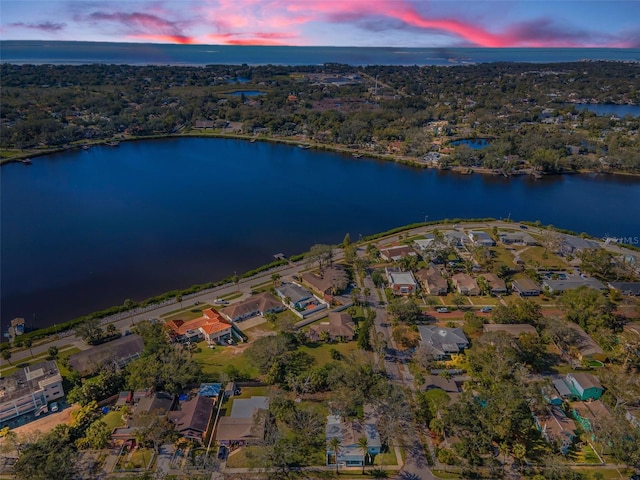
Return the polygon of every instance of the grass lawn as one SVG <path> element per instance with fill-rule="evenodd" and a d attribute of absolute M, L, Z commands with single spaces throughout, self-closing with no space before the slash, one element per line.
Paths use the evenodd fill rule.
<path fill-rule="evenodd" d="M 134 450 L 129 459 L 129 463 L 133 465 L 133 468 L 149 468 L 150 465 L 153 458 L 153 451 L 150 449 L 143 448 Z"/>
<path fill-rule="evenodd" d="M 397 460 L 395 452 L 392 448 L 391 451 L 385 453 L 381 453 L 375 456 L 374 463 L 375 466 L 379 466 L 383 468 L 389 466 L 393 466 L 397 465 Z M 371 467 L 367 467 L 368 470 Z"/>
<path fill-rule="evenodd" d="M 242 292 L 234 292 L 218 297 L 224 300 L 229 301 L 234 299 L 239 298 L 243 295 Z"/>
<path fill-rule="evenodd" d="M 123 426 L 125 423 L 122 417 L 122 412 L 118 411 L 112 411 L 102 417 L 101 420 L 107 424 L 111 429 L 118 427 Z"/>
<path fill-rule="evenodd" d="M 590 467 L 575 467 L 571 470 L 578 472 L 582 475 L 589 480 L 598 478 L 596 474 L 601 474 L 601 479 L 608 480 L 619 480 L 631 478 L 632 470 L 622 469 L 619 470 L 615 469 L 594 468 Z"/>
<path fill-rule="evenodd" d="M 497 297 L 487 296 L 479 296 L 475 297 L 467 297 L 468 301 L 475 307 L 490 306 L 496 306 L 501 304 L 499 299 Z"/>
<path fill-rule="evenodd" d="M 169 313 L 164 316 L 162 316 L 163 320 L 168 321 L 180 319 L 186 321 L 202 317 L 203 315 L 202 311 L 209 308 L 214 308 L 208 304 L 200 304 L 196 306 L 191 306 L 184 309 Z"/>
<path fill-rule="evenodd" d="M 344 343 L 315 343 L 299 347 L 299 350 L 308 353 L 314 357 L 318 365 L 321 365 L 330 362 L 332 359 L 330 351 L 332 348 L 338 351 L 344 356 L 346 356 L 350 353 L 358 349 L 356 341 Z"/>
<path fill-rule="evenodd" d="M 18 364 L 25 366 L 32 365 L 46 360 L 49 356 L 47 352 L 37 355 L 22 362 L 13 361 L 13 365 L 9 365 L 8 361 L 0 371 L 1 376 L 8 376 L 15 372 Z M 63 366 L 60 360 L 68 358 L 71 355 L 79 352 L 82 350 L 76 347 L 73 347 L 59 351 L 57 364 L 62 376 L 68 376 L 70 372 L 67 368 Z"/>
<path fill-rule="evenodd" d="M 196 345 L 201 348 L 201 352 L 193 354 L 193 358 L 201 367 L 206 378 L 217 379 L 227 366 L 232 365 L 252 378 L 257 377 L 259 372 L 250 362 L 245 353 L 246 352 L 238 353 L 237 347 L 224 346 L 216 345 L 214 350 L 207 347 L 206 341 L 202 341 Z"/>
<path fill-rule="evenodd" d="M 564 269 L 567 267 L 567 263 L 560 257 L 549 252 L 545 253 L 545 248 L 541 246 L 533 246 L 522 250 L 519 256 L 525 263 L 527 265 L 536 268 L 545 268 Z"/>
<path fill-rule="evenodd" d="M 249 458 L 247 454 L 254 450 L 257 452 L 260 447 L 254 446 L 250 446 L 248 447 L 244 447 L 240 449 L 227 457 L 226 466 L 229 468 L 249 468 Z"/>

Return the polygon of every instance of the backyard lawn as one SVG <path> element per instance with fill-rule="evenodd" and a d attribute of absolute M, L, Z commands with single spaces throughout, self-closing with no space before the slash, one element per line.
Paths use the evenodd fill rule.
<path fill-rule="evenodd" d="M 344 356 L 346 356 L 351 352 L 357 350 L 357 343 L 354 341 L 346 343 L 314 343 L 302 346 L 298 350 L 308 353 L 314 357 L 318 365 L 321 365 L 329 362 L 332 360 L 331 353 L 331 349 L 335 349 Z"/>
<path fill-rule="evenodd" d="M 249 377 L 254 378 L 258 376 L 258 371 L 250 362 L 243 348 L 235 346 L 226 346 L 216 345 L 214 349 L 209 349 L 205 340 L 197 344 L 201 351 L 193 354 L 193 358 L 201 367 L 205 377 L 217 378 L 227 367 L 232 365 L 241 372 L 246 373 Z"/>
<path fill-rule="evenodd" d="M 122 417 L 122 411 L 111 411 L 104 416 L 100 419 L 111 429 L 118 427 L 123 426 L 125 423 Z"/>

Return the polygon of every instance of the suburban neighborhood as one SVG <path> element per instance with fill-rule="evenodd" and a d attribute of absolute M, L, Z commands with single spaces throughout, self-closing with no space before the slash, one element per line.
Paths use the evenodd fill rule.
<path fill-rule="evenodd" d="M 12 344 L 4 346 L 0 383 L 1 478 L 165 478 L 169 479 L 310 478 L 420 478 L 627 479 L 640 473 L 640 252 L 620 245 L 535 224 L 488 220 L 414 225 L 354 242 L 346 235 L 340 246 L 316 245 L 301 258 L 260 274 L 152 308 L 83 323 L 67 334 L 32 342 L 16 318 Z"/>

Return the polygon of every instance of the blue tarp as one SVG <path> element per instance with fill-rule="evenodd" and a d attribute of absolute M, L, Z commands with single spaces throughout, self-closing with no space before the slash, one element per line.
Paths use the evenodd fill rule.
<path fill-rule="evenodd" d="M 197 395 L 207 397 L 218 397 L 218 396 L 222 390 L 222 383 L 201 383 L 199 391 Z"/>
<path fill-rule="evenodd" d="M 178 398 L 179 398 L 179 401 L 183 402 L 188 400 L 188 395 L 186 394 L 180 394 Z"/>
<path fill-rule="evenodd" d="M 108 406 L 107 408 L 106 406 L 102 408 L 102 413 L 105 414 L 109 413 L 110 410 Z"/>

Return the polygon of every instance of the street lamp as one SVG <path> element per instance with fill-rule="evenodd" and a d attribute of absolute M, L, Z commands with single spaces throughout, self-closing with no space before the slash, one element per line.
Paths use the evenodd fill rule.
<path fill-rule="evenodd" d="M 424 223 L 427 223 L 428 215 L 425 215 L 424 219 Z"/>

